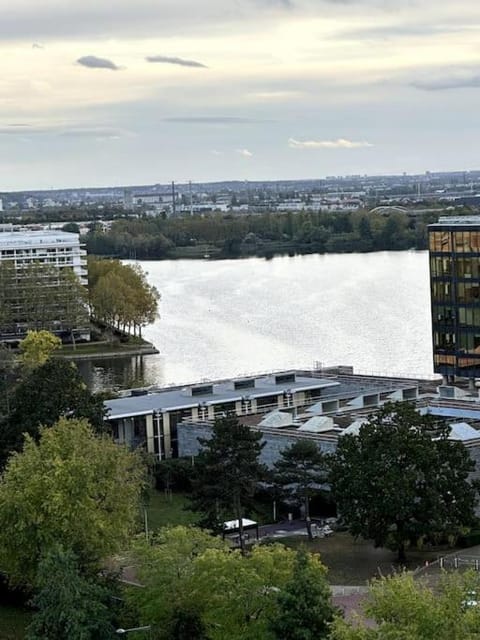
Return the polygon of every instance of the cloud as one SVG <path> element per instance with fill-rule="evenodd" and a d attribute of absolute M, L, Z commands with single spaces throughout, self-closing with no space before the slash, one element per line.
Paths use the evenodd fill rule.
<path fill-rule="evenodd" d="M 185 67 L 202 68 L 208 68 L 206 65 L 197 61 L 184 59 L 183 58 L 166 56 L 158 55 L 153 56 L 148 56 L 145 58 L 147 62 L 154 63 L 160 63 L 176 65 Z"/>
<path fill-rule="evenodd" d="M 91 128 L 74 128 L 61 131 L 59 134 L 62 137 L 85 138 L 92 138 L 98 140 L 115 140 L 125 136 L 126 135 L 131 135 L 130 133 L 119 129 L 96 127 Z"/>
<path fill-rule="evenodd" d="M 288 147 L 296 149 L 349 149 L 369 147 L 374 146 L 370 143 L 365 141 L 351 141 L 347 139 L 340 138 L 335 140 L 322 140 L 324 141 L 310 140 L 300 141 L 290 137 L 288 141 Z"/>
<path fill-rule="evenodd" d="M 121 69 L 115 63 L 108 59 L 98 57 L 91 55 L 80 57 L 76 62 L 80 65 L 89 68 L 114 70 L 115 71 Z"/>
<path fill-rule="evenodd" d="M 67 125 L 58 123 L 44 126 L 39 126 L 27 123 L 12 123 L 4 126 L 0 126 L 0 136 L 4 135 L 25 137 L 32 135 L 51 135 L 62 138 L 89 138 L 99 140 L 111 140 L 133 135 L 130 131 L 105 127 L 86 127 L 71 125 Z"/>
<path fill-rule="evenodd" d="M 446 76 L 412 82 L 411 85 L 416 88 L 427 91 L 436 91 L 453 89 L 472 88 L 480 88 L 480 74 L 473 72 L 467 72 L 454 75 Z"/>
<path fill-rule="evenodd" d="M 42 44 L 35 42 L 32 45 L 32 49 L 43 49 L 45 48 Z"/>
<path fill-rule="evenodd" d="M 217 156 L 223 156 L 224 154 L 224 152 L 214 149 L 212 149 L 211 152 L 212 155 Z"/>
<path fill-rule="evenodd" d="M 4 126 L 0 126 L 0 135 L 19 135 L 23 136 L 26 134 L 41 134 L 47 132 L 48 128 L 35 126 L 28 123 L 12 123 Z"/>
<path fill-rule="evenodd" d="M 174 117 L 169 117 L 163 118 L 163 121 L 180 123 L 220 125 L 237 124 L 243 124 L 271 122 L 270 120 L 261 120 L 247 117 L 223 116 L 176 116 Z"/>
<path fill-rule="evenodd" d="M 245 148 L 241 148 L 243 149 L 236 149 L 236 153 L 246 158 L 254 157 L 252 156 L 254 155 L 252 152 Z"/>

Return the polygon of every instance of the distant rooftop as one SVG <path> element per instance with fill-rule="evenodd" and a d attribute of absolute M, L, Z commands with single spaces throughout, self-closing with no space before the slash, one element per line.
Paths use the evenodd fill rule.
<path fill-rule="evenodd" d="M 474 216 L 448 216 L 439 218 L 439 221 L 428 226 L 433 227 L 440 225 L 447 226 L 458 225 L 462 225 L 466 226 L 471 225 L 480 226 L 480 215 Z"/>
<path fill-rule="evenodd" d="M 78 234 L 55 230 L 43 230 L 41 231 L 8 231 L 0 233 L 0 248 L 4 247 L 38 245 L 54 245 L 59 243 L 64 244 L 78 244 L 79 237 Z"/>

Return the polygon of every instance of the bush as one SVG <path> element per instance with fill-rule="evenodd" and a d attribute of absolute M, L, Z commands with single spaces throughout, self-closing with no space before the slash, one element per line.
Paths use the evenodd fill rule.
<path fill-rule="evenodd" d="M 0 573 L 0 603 L 6 605 L 19 606 L 23 606 L 27 604 L 31 597 L 31 593 L 26 589 L 22 587 L 14 587 L 10 585 L 5 574 Z"/>
<path fill-rule="evenodd" d="M 468 535 L 462 536 L 458 539 L 458 545 L 463 548 L 469 547 L 477 545 L 480 545 L 480 530 L 472 530 Z"/>
<path fill-rule="evenodd" d="M 194 474 L 194 468 L 190 459 L 183 458 L 167 460 L 157 463 L 154 470 L 155 486 L 157 490 L 172 489 L 176 491 L 181 491 L 190 492 L 192 489 L 192 477 Z"/>

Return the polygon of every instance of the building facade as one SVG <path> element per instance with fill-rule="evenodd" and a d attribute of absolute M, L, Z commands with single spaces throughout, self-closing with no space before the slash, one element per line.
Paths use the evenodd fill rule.
<path fill-rule="evenodd" d="M 75 329 L 77 338 L 88 340 L 90 336 L 87 310 L 84 304 L 78 303 L 78 318 L 72 319 L 74 305 L 73 290 L 67 291 L 70 281 L 66 274 L 73 274 L 80 285 L 88 286 L 87 273 L 86 251 L 82 248 L 77 234 L 58 231 L 7 231 L 0 234 L 0 304 L 3 308 L 0 312 L 0 339 L 4 341 L 17 341 L 23 337 L 29 329 L 47 329 L 59 334 Z"/>
<path fill-rule="evenodd" d="M 184 387 L 175 387 L 156 390 L 131 390 L 127 396 L 106 401 L 107 419 L 111 426 L 115 441 L 121 444 L 144 448 L 158 459 L 196 455 L 198 444 L 196 439 L 197 427 L 203 433 L 204 425 L 227 413 L 234 413 L 246 424 L 253 426 L 267 414 L 280 413 L 283 418 L 290 415 L 289 425 L 296 425 L 291 431 L 266 426 L 261 428 L 278 434 L 282 433 L 288 439 L 300 424 L 302 413 L 305 421 L 315 416 L 348 416 L 353 412 L 368 413 L 388 400 L 415 400 L 419 394 L 415 381 L 357 376 L 352 373 L 333 373 L 326 371 L 287 371 L 260 376 L 197 384 Z M 332 437 L 330 425 L 326 430 L 322 427 L 322 436 L 328 440 Z M 304 437 L 311 435 L 308 428 L 297 432 Z M 277 450 L 280 441 L 275 439 L 272 449 Z M 191 422 L 195 425 L 192 430 L 188 426 Z"/>
<path fill-rule="evenodd" d="M 439 222 L 429 226 L 429 240 L 431 303 L 434 370 L 452 380 L 455 376 L 473 379 L 480 376 L 480 217 L 442 217 Z"/>

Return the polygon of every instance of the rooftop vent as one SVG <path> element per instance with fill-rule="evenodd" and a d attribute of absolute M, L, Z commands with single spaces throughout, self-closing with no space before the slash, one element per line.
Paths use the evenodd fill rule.
<path fill-rule="evenodd" d="M 147 389 L 143 389 L 139 388 L 141 389 L 132 389 L 131 391 L 131 395 L 132 397 L 136 397 L 148 395 L 148 391 Z"/>
<path fill-rule="evenodd" d="M 255 386 L 255 378 L 246 378 L 244 379 L 239 379 L 234 381 L 234 389 L 236 390 L 240 390 L 254 388 Z"/>
<path fill-rule="evenodd" d="M 207 385 L 200 385 L 192 386 L 191 389 L 191 396 L 212 395 L 213 393 L 213 387 L 212 383 Z"/>
<path fill-rule="evenodd" d="M 287 383 L 291 383 L 296 381 L 296 375 L 294 372 L 275 374 L 275 384 L 279 385 L 282 384 Z"/>

